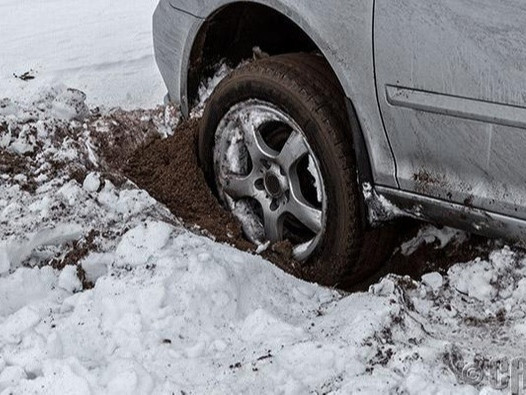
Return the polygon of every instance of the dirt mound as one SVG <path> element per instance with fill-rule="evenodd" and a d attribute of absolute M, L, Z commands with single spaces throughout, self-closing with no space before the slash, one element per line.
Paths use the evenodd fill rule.
<path fill-rule="evenodd" d="M 198 163 L 195 151 L 198 120 L 189 120 L 179 127 L 174 136 L 164 139 L 159 139 L 149 142 L 137 149 L 129 160 L 124 173 L 138 185 L 149 192 L 152 196 L 166 205 L 175 215 L 179 217 L 187 224 L 194 224 L 198 227 L 205 230 L 218 241 L 232 244 L 239 248 L 246 250 L 254 249 L 253 245 L 244 239 L 241 227 L 237 220 L 219 204 L 207 184 Z"/>

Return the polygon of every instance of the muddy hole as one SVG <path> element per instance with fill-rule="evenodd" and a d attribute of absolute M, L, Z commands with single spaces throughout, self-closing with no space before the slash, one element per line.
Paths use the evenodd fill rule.
<path fill-rule="evenodd" d="M 100 173 L 102 179 L 119 187 L 131 180 L 163 204 L 192 231 L 198 232 L 215 240 L 255 254 L 258 247 L 245 239 L 241 225 L 235 217 L 221 205 L 207 183 L 198 162 L 197 151 L 198 119 L 191 119 L 179 124 L 179 112 L 174 108 L 161 106 L 155 109 L 128 111 L 117 109 L 104 114 L 93 108 L 83 124 L 53 119 L 45 119 L 44 123 L 49 132 L 49 143 L 57 149 L 75 149 L 79 156 L 72 164 L 67 157 L 61 158 L 54 156 L 53 151 L 46 151 L 44 156 L 36 154 L 44 148 L 36 143 L 33 150 L 22 156 L 2 149 L 0 157 L 0 173 L 19 186 L 21 190 L 34 193 L 40 185 L 40 177 L 55 178 L 66 177 L 82 185 L 91 172 Z M 445 274 L 449 267 L 457 263 L 470 261 L 478 257 L 485 259 L 492 250 L 501 247 L 504 243 L 475 236 L 466 235 L 462 243 L 451 243 L 441 247 L 438 239 L 421 244 L 409 254 L 404 254 L 402 248 L 404 244 L 418 237 L 419 232 L 428 225 L 406 220 L 394 225 L 397 236 L 395 249 L 377 273 L 358 284 L 339 283 L 339 288 L 352 291 L 366 290 L 383 276 L 390 273 L 409 276 L 418 281 L 424 273 L 436 271 Z M 291 243 L 282 242 L 271 246 L 261 253 L 263 257 L 290 274 L 307 280 L 315 277 L 316 265 L 300 264 L 293 259 Z M 77 265 L 89 252 L 98 249 L 98 241 L 88 238 L 84 242 L 71 244 L 69 253 L 60 257 L 53 265 L 60 269 L 68 265 Z M 22 131 L 22 125 L 0 122 L 0 131 L 5 132 L 9 126 L 16 134 Z M 58 217 L 66 206 L 56 207 Z M 36 135 L 37 127 L 30 127 L 30 132 Z M 331 262 L 327 262 L 323 269 L 330 270 Z"/>
<path fill-rule="evenodd" d="M 403 246 L 418 237 L 419 231 L 430 225 L 411 219 L 404 219 L 394 224 L 398 233 L 397 242 L 391 255 L 375 274 L 356 284 L 346 284 L 343 288 L 349 292 L 368 291 L 369 286 L 380 281 L 382 277 L 391 274 L 402 276 L 408 276 L 415 280 L 419 281 L 424 274 L 435 272 L 445 275 L 451 267 L 459 263 L 467 263 L 477 258 L 487 259 L 492 251 L 505 245 L 501 240 L 493 240 L 482 236 L 464 233 L 463 240 L 452 241 L 442 248 L 438 240 L 431 240 L 418 246 L 410 255 L 404 253 Z"/>

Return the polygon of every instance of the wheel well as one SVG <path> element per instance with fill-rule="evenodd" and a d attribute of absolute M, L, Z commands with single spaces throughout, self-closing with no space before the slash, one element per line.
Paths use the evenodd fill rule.
<path fill-rule="evenodd" d="M 298 25 L 285 15 L 267 6 L 261 4 L 244 2 L 230 4 L 219 9 L 206 20 L 197 35 L 191 51 L 188 71 L 187 90 L 188 104 L 192 105 L 196 101 L 200 82 L 209 77 L 216 71 L 216 66 L 221 61 L 225 61 L 230 67 L 236 67 L 242 60 L 253 58 L 253 48 L 257 46 L 263 51 L 271 55 L 299 52 L 308 52 L 320 54 L 330 65 L 320 49 L 308 35 Z M 373 184 L 372 169 L 362 131 L 357 119 L 355 110 L 350 100 L 346 99 L 348 110 L 348 122 L 353 123 L 349 125 L 353 133 L 352 138 L 361 182 L 368 182 Z M 334 79 L 344 93 L 343 88 L 333 69 L 331 68 Z"/>
<path fill-rule="evenodd" d="M 263 51 L 271 55 L 295 52 L 321 52 L 316 45 L 300 27 L 284 15 L 267 6 L 259 4 L 242 2 L 230 4 L 218 10 L 205 21 L 196 38 L 191 51 L 187 85 L 189 104 L 193 103 L 197 97 L 199 83 L 205 78 L 211 76 L 216 65 L 223 60 L 230 66 L 235 66 L 245 59 L 253 57 L 253 48 L 257 46 Z"/>

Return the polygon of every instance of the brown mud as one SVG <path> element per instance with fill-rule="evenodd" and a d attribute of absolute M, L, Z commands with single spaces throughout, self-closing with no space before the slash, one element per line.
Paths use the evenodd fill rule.
<path fill-rule="evenodd" d="M 198 120 L 191 120 L 182 124 L 177 130 L 174 136 L 164 139 L 158 139 L 148 142 L 137 149 L 128 161 L 125 170 L 125 174 L 140 187 L 146 190 L 156 199 L 164 204 L 178 217 L 186 223 L 204 230 L 219 242 L 225 242 L 246 250 L 252 249 L 253 245 L 247 242 L 243 237 L 241 226 L 232 214 L 223 209 L 211 191 L 199 166 L 195 151 Z"/>

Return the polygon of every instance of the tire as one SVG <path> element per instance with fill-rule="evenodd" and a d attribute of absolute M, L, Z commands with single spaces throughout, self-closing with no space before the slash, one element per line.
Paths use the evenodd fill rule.
<path fill-rule="evenodd" d="M 349 122 L 342 91 L 329 66 L 324 59 L 313 54 L 286 54 L 254 61 L 235 70 L 218 85 L 208 101 L 200 126 L 198 145 L 200 163 L 211 187 L 218 193 L 218 177 L 214 159 L 217 141 L 216 134 L 223 119 L 237 105 L 254 100 L 270 103 L 292 118 L 301 130 L 318 162 L 325 193 L 324 230 L 316 247 L 302 264 L 302 277 L 306 280 L 329 286 L 349 286 L 365 278 L 376 271 L 389 252 L 389 242 L 382 242 L 389 238 L 380 230 L 368 231 L 363 214 L 363 197 L 359 186 L 350 129 L 351 125 L 358 125 L 358 122 Z"/>

